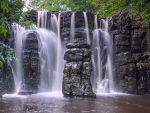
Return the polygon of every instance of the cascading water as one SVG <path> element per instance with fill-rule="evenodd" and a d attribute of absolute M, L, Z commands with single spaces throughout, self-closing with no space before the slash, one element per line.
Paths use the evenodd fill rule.
<path fill-rule="evenodd" d="M 62 82 L 63 74 L 62 75 L 63 71 L 63 56 L 62 58 L 63 54 L 63 47 L 61 43 L 60 30 L 60 18 L 61 14 L 59 12 L 57 26 L 58 26 L 57 33 L 58 40 L 57 45 L 57 62 L 56 73 L 56 77 L 54 86 L 56 87 L 53 88 L 53 92 L 54 91 L 60 92 L 62 89 L 62 84 L 61 86 Z"/>
<path fill-rule="evenodd" d="M 57 37 L 55 33 L 54 32 L 43 29 L 38 29 L 38 33 L 40 34 L 39 39 L 40 44 L 39 45 L 39 50 L 40 66 L 40 72 L 41 70 L 40 77 L 40 92 L 49 92 L 53 90 L 54 79 L 55 75 L 56 65 L 55 66 L 56 62 L 56 60 L 57 52 L 56 54 L 57 48 Z"/>
<path fill-rule="evenodd" d="M 96 92 L 98 92 L 99 87 L 98 87 L 102 80 L 101 73 L 101 68 L 100 53 L 100 45 L 99 41 L 100 43 L 99 38 L 99 32 L 98 28 L 97 15 L 95 15 L 94 21 L 95 29 L 93 35 L 92 50 L 93 53 L 92 58 L 93 67 L 95 68 L 94 71 L 94 77 L 93 90 Z"/>
<path fill-rule="evenodd" d="M 40 26 L 40 21 L 41 11 L 38 11 L 37 24 L 37 28 L 41 27 Z"/>
<path fill-rule="evenodd" d="M 93 90 L 97 93 L 104 93 L 113 92 L 114 90 L 113 69 L 112 64 L 112 58 L 113 54 L 112 50 L 113 44 L 112 38 L 110 36 L 108 32 L 108 18 L 105 22 L 105 20 L 101 20 L 101 25 L 99 25 L 103 28 L 98 29 L 97 18 L 97 16 L 95 16 L 95 29 L 93 33 L 92 51 L 93 52 L 92 59 L 93 67 L 95 68 L 93 74 L 94 74 L 93 81 Z M 104 29 L 103 27 L 104 25 Z"/>
<path fill-rule="evenodd" d="M 110 92 L 113 92 L 115 89 L 114 85 L 113 72 L 113 64 L 112 66 L 113 60 L 112 62 L 113 58 L 113 40 L 109 34 L 108 31 L 108 17 L 105 22 L 104 20 L 105 29 L 103 31 L 101 28 L 100 32 L 102 33 L 102 37 L 103 36 L 106 43 L 107 49 L 107 61 L 106 65 L 108 76 L 107 74 L 108 78 Z"/>
<path fill-rule="evenodd" d="M 28 30 L 31 31 L 30 34 L 32 31 L 36 32 L 38 39 L 39 46 L 38 46 L 40 66 L 40 78 L 39 91 L 42 92 L 55 92 L 53 91 L 61 92 L 62 86 L 63 66 L 63 48 L 61 43 L 60 30 L 60 16 L 61 14 L 58 15 L 58 20 L 56 16 L 57 15 L 52 14 L 50 20 L 47 19 L 47 12 L 45 11 L 41 11 L 43 12 L 38 12 L 37 27 L 40 27 L 33 30 Z M 23 36 L 22 36 L 24 32 L 28 33 L 29 32 L 27 31 L 18 25 L 13 25 L 12 27 L 14 32 L 15 42 L 15 48 L 18 59 L 21 60 L 22 58 L 22 46 L 26 44 L 24 43 L 27 41 L 23 41 Z M 13 64 L 12 65 L 14 76 L 16 91 L 17 94 L 21 90 L 23 89 L 20 89 L 24 83 L 23 78 L 24 77 L 23 74 L 22 63 L 19 63 L 23 61 L 15 61 L 11 63 Z M 51 21 L 51 29 L 49 30 L 46 29 L 47 21 Z"/>
<path fill-rule="evenodd" d="M 74 41 L 75 29 L 75 13 L 73 11 L 71 17 L 71 22 L 70 35 L 71 41 Z"/>
<path fill-rule="evenodd" d="M 40 36 L 40 40 L 42 48 L 40 46 L 39 50 L 40 48 L 41 70 L 41 80 L 40 91 L 43 92 L 55 92 L 53 91 L 61 92 L 61 85 L 63 69 L 63 60 L 62 58 L 63 54 L 62 50 L 63 51 L 61 43 L 60 34 L 60 13 L 58 16 L 58 21 L 56 15 L 52 14 L 51 19 L 51 30 L 53 31 L 48 31 L 44 29 L 43 30 L 39 29 L 38 32 L 39 30 L 41 35 L 42 33 L 42 36 Z M 42 15 L 45 17 L 47 16 Z M 48 20 L 43 21 L 45 22 Z M 43 23 L 41 23 L 42 26 Z M 41 18 L 43 18 L 42 16 Z M 48 36 L 45 36 L 46 35 Z"/>
<path fill-rule="evenodd" d="M 39 35 L 38 38 L 39 44 L 38 51 L 39 49 L 40 67 L 40 78 L 39 91 L 42 92 L 52 92 L 57 91 L 61 92 L 62 86 L 61 88 L 63 73 L 63 63 L 64 61 L 62 56 L 63 56 L 64 47 L 61 41 L 60 32 L 60 20 L 61 14 L 58 15 L 58 18 L 55 14 L 51 14 L 51 17 L 49 21 L 46 14 L 49 14 L 45 11 L 41 11 L 43 12 L 38 12 L 37 27 L 40 27 L 35 30 Z M 112 45 L 113 47 L 112 39 L 109 34 L 108 31 L 108 21 L 106 20 L 107 21 L 102 20 L 102 22 L 100 26 L 105 26 L 105 28 L 101 27 L 103 28 L 98 29 L 98 18 L 96 14 L 95 16 L 95 29 L 93 32 L 92 48 L 92 53 L 93 73 L 93 80 L 92 82 L 93 86 L 93 90 L 98 93 L 102 93 L 111 92 L 114 90 L 113 76 L 112 53 Z M 21 86 L 23 74 L 22 76 L 22 68 L 21 64 L 15 62 L 17 62 L 16 60 L 12 65 L 14 71 L 14 75 L 16 87 L 16 91 L 18 92 Z M 15 50 L 16 50 L 18 58 L 21 59 L 22 49 L 22 36 L 21 36 L 24 30 L 19 31 L 19 30 L 14 27 L 15 36 L 16 44 Z M 71 22 L 70 35 L 71 41 L 74 40 L 75 30 L 75 14 L 73 11 L 71 18 Z M 88 22 L 86 13 L 84 11 L 85 26 L 85 30 L 87 38 L 87 43 L 90 44 L 89 33 Z M 47 26 L 47 25 L 50 20 L 50 30 L 46 30 Z M 105 58 L 106 62 L 104 65 L 104 59 L 102 59 L 104 52 L 105 54 Z M 103 47 L 103 43 L 105 43 L 104 45 Z M 19 37 L 20 39 L 16 38 Z"/>
<path fill-rule="evenodd" d="M 90 44 L 90 40 L 89 33 L 88 21 L 86 13 L 87 12 L 83 12 L 84 16 L 85 24 L 85 28 L 87 40 L 87 43 Z"/>
<path fill-rule="evenodd" d="M 12 28 L 14 33 L 15 45 L 14 50 L 15 48 L 17 59 L 18 57 L 18 60 L 14 60 L 11 64 L 12 69 L 15 83 L 15 93 L 18 93 L 21 87 L 23 74 L 22 71 L 22 61 L 21 63 L 22 55 L 22 44 L 23 46 L 22 41 L 22 37 L 23 39 L 22 35 L 25 30 L 24 28 L 19 25 L 14 23 L 13 25 L 12 23 Z"/>
<path fill-rule="evenodd" d="M 51 30 L 56 34 L 58 34 L 58 23 L 57 18 L 55 14 L 52 14 L 51 17 L 51 21 L 50 19 L 51 23 L 50 30 Z"/>
<path fill-rule="evenodd" d="M 41 28 L 45 28 L 46 30 L 46 26 L 47 24 L 46 25 L 47 21 L 47 11 L 42 11 L 41 14 Z"/>

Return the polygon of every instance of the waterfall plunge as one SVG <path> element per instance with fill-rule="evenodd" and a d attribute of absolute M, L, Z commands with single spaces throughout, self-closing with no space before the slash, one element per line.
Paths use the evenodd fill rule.
<path fill-rule="evenodd" d="M 61 82 L 62 82 L 63 70 L 63 48 L 61 43 L 60 30 L 60 13 L 57 20 L 56 14 L 55 16 L 53 13 L 50 20 L 47 19 L 47 12 L 45 11 L 41 11 L 43 12 L 38 12 L 37 27 L 40 27 L 30 31 L 38 32 L 37 33 L 38 35 L 39 46 L 38 47 L 39 52 L 40 68 L 40 78 L 39 91 L 42 92 L 61 92 L 62 87 Z M 16 61 L 12 62 L 11 66 L 12 66 L 15 83 L 16 93 L 18 93 L 21 89 L 22 85 L 24 85 L 23 81 L 23 77 L 22 60 L 22 47 L 24 45 L 23 42 L 23 33 L 27 31 L 26 30 L 18 25 L 14 24 L 12 27 L 14 32 L 15 44 L 15 48 L 17 56 L 20 61 Z M 49 30 L 46 29 L 47 21 L 51 21 L 51 29 Z"/>
<path fill-rule="evenodd" d="M 89 33 L 88 21 L 87 17 L 86 12 L 83 12 L 84 16 L 85 24 L 85 30 L 87 39 L 87 43 L 90 44 L 90 40 Z"/>
<path fill-rule="evenodd" d="M 56 67 L 56 60 L 57 52 L 56 54 L 57 48 L 57 36 L 54 32 L 43 29 L 38 29 L 38 33 L 40 34 L 39 39 L 39 50 L 40 66 L 40 72 L 41 70 L 40 77 L 40 92 L 48 92 L 52 91 L 54 87 L 53 84 L 56 82 L 54 81 L 56 74 L 55 75 Z"/>
<path fill-rule="evenodd" d="M 98 29 L 97 15 L 96 17 L 95 15 L 95 29 L 93 33 L 92 51 L 93 52 L 92 59 L 93 67 L 95 68 L 93 74 L 93 90 L 97 93 L 106 93 L 110 92 L 111 93 L 115 90 L 114 86 L 113 73 L 113 64 L 112 66 L 113 60 L 112 62 L 113 56 L 113 48 L 112 50 L 113 45 L 113 41 L 108 32 L 108 18 L 105 22 L 105 20 L 101 20 L 101 25 L 99 25 L 103 28 Z M 106 51 L 106 60 L 107 58 L 105 66 L 103 64 L 102 58 L 104 53 L 102 53 Z M 102 44 L 101 40 L 103 40 L 105 44 L 103 47 Z M 105 67 L 105 74 L 103 73 L 102 72 L 104 67 Z M 104 29 L 103 27 L 104 25 Z M 105 75 L 102 75 L 103 74 Z"/>
<path fill-rule="evenodd" d="M 13 74 L 14 78 L 15 86 L 15 93 L 18 93 L 21 87 L 23 74 L 22 71 L 23 73 L 22 66 L 22 61 L 21 63 L 22 55 L 22 39 L 23 39 L 22 35 L 25 30 L 24 28 L 19 25 L 14 23 L 13 25 L 12 23 L 12 28 L 14 33 L 15 45 L 14 50 L 15 48 L 17 59 L 18 57 L 18 60 L 14 60 L 11 64 Z"/>
<path fill-rule="evenodd" d="M 71 20 L 71 26 L 70 30 L 71 28 L 70 33 L 70 38 L 72 42 L 74 41 L 75 33 L 75 14 L 76 13 L 72 12 L 71 18 L 70 22 Z"/>
<path fill-rule="evenodd" d="M 58 20 L 56 16 L 57 15 L 52 14 L 51 17 L 51 30 L 53 31 L 49 31 L 45 29 L 39 29 L 41 35 L 40 36 L 41 47 L 39 47 L 40 51 L 39 54 L 40 52 L 41 70 L 40 91 L 41 92 L 52 92 L 56 91 L 57 92 L 61 92 L 61 83 L 63 74 L 63 51 L 62 53 L 63 49 L 61 42 L 60 31 L 60 13 L 58 16 Z M 45 24 L 48 20 L 45 19 L 44 24 L 45 25 L 47 24 Z M 43 21 L 41 21 L 41 25 L 43 25 Z M 42 15 L 45 17 L 48 17 L 46 16 Z M 46 13 L 45 13 L 46 15 L 48 14 Z M 42 16 L 41 18 L 43 18 Z"/>
<path fill-rule="evenodd" d="M 39 53 L 41 65 L 41 70 L 40 83 L 39 88 L 40 92 L 48 92 L 61 91 L 61 85 L 63 73 L 63 46 L 61 42 L 60 33 L 60 13 L 57 18 L 56 15 L 52 14 L 50 20 L 47 19 L 47 13 L 46 11 L 44 12 L 39 12 L 37 22 L 37 27 L 41 28 L 43 29 L 36 29 L 36 31 L 39 35 Z M 92 61 L 94 69 L 93 70 L 93 88 L 95 92 L 100 93 L 112 92 L 114 89 L 113 73 L 112 71 L 113 67 L 112 62 L 112 39 L 109 34 L 107 30 L 108 28 L 108 21 L 102 21 L 102 26 L 105 26 L 105 28 L 98 29 L 98 27 L 97 16 L 95 16 L 95 30 L 93 31 L 92 52 Z M 21 64 L 16 64 L 16 60 L 15 63 L 12 64 L 16 88 L 16 89 L 18 93 L 20 86 L 21 88 L 22 78 L 23 76 L 21 72 L 22 72 Z M 103 49 L 107 49 L 107 61 L 105 67 L 106 67 L 106 71 L 104 77 L 102 77 L 102 67 L 103 69 L 101 58 L 101 54 Z M 21 59 L 22 43 L 22 38 L 18 39 L 19 38 L 15 38 L 17 42 L 16 43 L 15 49 L 18 55 L 18 58 Z M 72 41 L 74 39 L 75 23 L 75 15 L 73 11 L 71 18 L 71 37 Z M 84 12 L 85 25 L 85 30 L 87 37 L 87 43 L 89 43 L 89 38 L 88 23 L 86 13 Z M 21 36 L 24 30 L 18 31 L 19 29 L 14 28 L 15 37 L 23 37 Z M 106 43 L 105 47 L 101 48 L 100 42 L 100 38 L 101 36 Z M 47 21 L 50 21 L 50 30 L 46 30 Z"/>

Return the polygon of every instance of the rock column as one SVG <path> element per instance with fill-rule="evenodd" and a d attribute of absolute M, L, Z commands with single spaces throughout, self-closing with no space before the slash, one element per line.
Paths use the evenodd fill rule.
<path fill-rule="evenodd" d="M 66 62 L 63 73 L 64 73 L 63 78 L 63 84 L 62 88 L 64 97 L 82 98 L 96 98 L 96 96 L 93 92 L 92 87 L 90 81 L 90 79 L 92 68 L 91 56 L 90 45 L 85 43 L 69 43 L 66 45 L 67 49 L 66 52 L 64 56 L 64 58 L 66 61 Z"/>
<path fill-rule="evenodd" d="M 40 66 L 38 50 L 38 44 L 39 44 L 38 40 L 37 33 L 33 31 L 27 31 L 24 35 L 24 37 L 23 44 L 24 42 L 22 55 L 23 69 L 23 85 L 21 89 L 24 92 L 19 92 L 19 94 L 34 93 L 38 92 L 38 88 L 40 76 Z"/>

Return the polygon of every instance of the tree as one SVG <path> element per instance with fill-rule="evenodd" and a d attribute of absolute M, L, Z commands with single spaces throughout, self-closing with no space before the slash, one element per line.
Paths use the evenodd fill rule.
<path fill-rule="evenodd" d="M 106 17 L 116 13 L 117 12 L 128 10 L 130 15 L 131 13 L 134 16 L 141 15 L 143 19 L 143 22 L 150 22 L 150 1 L 148 0 L 107 0 L 105 1 L 98 2 L 100 3 L 100 7 L 97 11 L 99 15 L 100 14 L 104 17 Z"/>
<path fill-rule="evenodd" d="M 89 11 L 95 14 L 97 14 L 101 16 L 102 17 L 107 17 L 121 11 L 128 10 L 130 14 L 134 14 L 135 16 L 137 15 L 141 15 L 143 18 L 143 22 L 150 22 L 150 4 L 149 0 L 31 0 L 31 6 L 36 6 L 38 10 L 58 11 L 64 11 L 69 9 L 70 10 L 76 10 Z"/>
<path fill-rule="evenodd" d="M 95 8 L 93 3 L 96 1 L 100 1 L 98 0 L 41 0 L 43 1 L 39 0 L 31 0 L 30 3 L 30 7 L 32 7 L 36 9 L 37 10 L 47 10 L 51 12 L 54 11 L 59 11 L 74 10 L 79 10 L 88 11 L 92 11 L 90 10 L 94 11 L 94 7 Z"/>
<path fill-rule="evenodd" d="M 23 13 L 24 3 L 22 0 L 1 0 L 0 4 L 0 40 L 2 40 L 1 38 L 3 38 L 7 36 L 9 33 L 10 35 L 11 29 L 11 23 L 17 23 L 23 25 L 21 26 L 26 26 L 32 23 L 30 21 L 26 21 L 25 23 L 24 19 L 28 17 L 28 14 L 24 12 Z M 6 45 L 1 42 L 0 43 L 0 67 L 2 66 L 3 62 L 9 61 L 16 57 L 15 52 L 13 49 Z"/>

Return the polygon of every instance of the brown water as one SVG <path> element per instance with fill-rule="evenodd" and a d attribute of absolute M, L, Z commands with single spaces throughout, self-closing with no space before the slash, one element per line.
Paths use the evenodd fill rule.
<path fill-rule="evenodd" d="M 61 94 L 36 94 L 34 95 L 25 96 L 9 95 L 4 95 L 3 99 L 1 100 L 0 101 L 0 113 L 150 113 L 150 96 L 130 95 L 112 94 L 114 95 L 97 95 L 97 98 L 95 99 L 69 99 L 63 98 Z"/>

